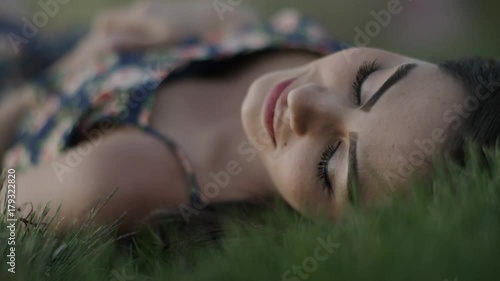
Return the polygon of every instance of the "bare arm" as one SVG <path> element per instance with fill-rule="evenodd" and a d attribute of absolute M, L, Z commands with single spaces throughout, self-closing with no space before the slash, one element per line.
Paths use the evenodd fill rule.
<path fill-rule="evenodd" d="M 101 224 L 114 222 L 125 214 L 120 230 L 129 231 L 142 227 L 143 221 L 151 212 L 163 208 L 177 209 L 180 204 L 188 204 L 189 197 L 187 183 L 182 169 L 173 155 L 161 141 L 136 129 L 123 127 L 107 134 L 100 140 L 89 144 L 84 142 L 63 154 L 52 161 L 20 173 L 17 179 L 16 206 L 24 208 L 20 216 L 25 217 L 31 210 L 30 205 L 39 215 L 47 203 L 51 203 L 48 218 L 55 216 L 58 207 L 60 207 L 53 226 L 59 221 L 58 231 L 63 232 L 73 223 L 80 224 L 87 218 L 92 208 L 102 205 L 107 197 L 113 195 L 96 216 L 95 222 Z M 83 158 L 77 166 L 68 166 L 67 155 L 78 153 L 83 145 L 91 152 Z M 5 197 L 5 187 L 1 194 L 2 202 Z"/>

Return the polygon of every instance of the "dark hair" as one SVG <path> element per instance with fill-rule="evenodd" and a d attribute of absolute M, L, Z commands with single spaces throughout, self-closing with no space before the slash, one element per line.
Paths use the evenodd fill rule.
<path fill-rule="evenodd" d="M 460 122 L 455 136 L 450 142 L 450 154 L 452 158 L 462 165 L 465 165 L 465 145 L 469 142 L 482 148 L 494 148 L 500 136 L 500 63 L 496 60 L 479 58 L 475 57 L 443 62 L 439 64 L 440 69 L 449 74 L 462 85 L 466 95 L 462 104 L 468 111 L 465 116 Z"/>

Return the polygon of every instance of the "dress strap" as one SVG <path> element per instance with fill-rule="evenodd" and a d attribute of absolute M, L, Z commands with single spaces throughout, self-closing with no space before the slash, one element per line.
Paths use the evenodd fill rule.
<path fill-rule="evenodd" d="M 200 194 L 199 184 L 195 174 L 194 169 L 187 155 L 183 149 L 175 142 L 170 138 L 166 136 L 157 130 L 149 126 L 133 122 L 122 122 L 128 125 L 132 125 L 137 128 L 148 134 L 152 135 L 160 140 L 172 151 L 184 170 L 185 175 L 190 191 L 190 199 L 192 207 L 201 206 L 202 202 Z"/>

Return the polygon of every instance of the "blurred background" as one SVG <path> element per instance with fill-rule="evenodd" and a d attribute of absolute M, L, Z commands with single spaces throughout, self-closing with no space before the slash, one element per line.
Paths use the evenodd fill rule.
<path fill-rule="evenodd" d="M 462 56 L 478 55 L 488 57 L 500 57 L 500 36 L 498 36 L 500 1 L 486 0 L 469 1 L 465 0 L 316 0 L 309 1 L 298 0 L 205 0 L 214 2 L 233 3 L 242 2 L 248 6 L 255 7 L 265 18 L 284 7 L 295 7 L 324 23 L 332 37 L 352 45 L 366 45 L 370 47 L 380 48 L 434 61 Z M 12 11 L 30 18 L 36 12 L 41 10 L 40 4 L 49 1 L 57 1 L 67 4 L 61 5 L 61 10 L 51 19 L 47 28 L 64 29 L 88 25 L 97 11 L 127 4 L 132 0 L 0 0 L 0 16 L 10 6 L 9 14 L 13 15 Z M 398 13 L 385 17 L 388 6 L 398 4 Z"/>

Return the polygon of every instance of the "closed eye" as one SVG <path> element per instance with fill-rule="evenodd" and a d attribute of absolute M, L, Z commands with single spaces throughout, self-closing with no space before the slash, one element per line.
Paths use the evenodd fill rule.
<path fill-rule="evenodd" d="M 378 64 L 376 60 L 369 62 L 368 61 L 363 63 L 359 68 L 356 75 L 355 79 L 352 84 L 352 88 L 353 90 L 352 94 L 354 102 L 356 105 L 361 106 L 362 103 L 361 98 L 361 94 L 362 86 L 365 81 L 371 74 L 380 69 L 380 65 Z"/>
<path fill-rule="evenodd" d="M 321 158 L 317 165 L 317 175 L 319 179 L 322 183 L 323 185 L 323 189 L 328 190 L 329 194 L 333 194 L 334 190 L 331 179 L 330 179 L 328 171 L 328 164 L 331 159 L 337 151 L 341 143 L 342 142 L 338 141 L 337 142 L 329 145 L 326 150 L 322 153 Z"/>

